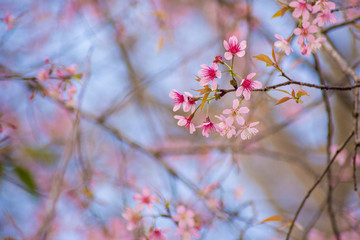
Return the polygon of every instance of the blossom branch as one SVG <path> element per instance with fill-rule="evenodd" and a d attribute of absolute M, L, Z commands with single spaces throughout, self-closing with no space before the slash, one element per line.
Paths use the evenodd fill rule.
<path fill-rule="evenodd" d="M 355 22 L 360 20 L 360 17 L 358 17 L 353 19 L 349 21 L 348 21 L 335 25 L 333 25 L 325 29 L 324 28 L 322 32 L 325 33 L 326 33 L 330 31 L 344 26 L 355 23 Z"/>

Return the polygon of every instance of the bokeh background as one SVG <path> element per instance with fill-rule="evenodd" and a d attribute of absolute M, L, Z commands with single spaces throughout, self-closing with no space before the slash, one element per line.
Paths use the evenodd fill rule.
<path fill-rule="evenodd" d="M 259 54 L 270 55 L 275 33 L 289 38 L 297 24 L 290 13 L 271 19 L 280 6 L 276 1 L 260 0 L 235 1 L 229 0 L 159 0 L 147 1 L 109 0 L 19 1 L 1 0 L 0 5 L 0 17 L 13 14 L 15 19 L 11 30 L 4 20 L 0 24 L 0 109 L 3 131 L 0 135 L 0 239 L 36 239 L 40 230 L 48 229 L 48 239 L 140 239 L 135 235 L 127 235 L 125 228 L 126 223 L 121 215 L 127 206 L 134 207 L 133 195 L 148 186 L 161 199 L 172 200 L 171 210 L 181 203 L 203 214 L 207 224 L 201 232 L 201 239 L 283 239 L 287 230 L 287 224 L 292 218 L 302 199 L 326 167 L 327 117 L 321 92 L 317 89 L 303 88 L 309 95 L 302 98 L 302 105 L 291 101 L 274 106 L 285 93 L 278 91 L 252 93 L 251 101 L 245 103 L 251 110 L 247 120 L 260 122 L 258 135 L 247 141 L 236 138 L 228 139 L 214 133 L 208 138 L 203 137 L 199 129 L 193 134 L 178 126 L 173 116 L 182 112 L 173 113 L 172 102 L 168 95 L 171 90 L 188 91 L 195 95 L 200 86 L 195 79 L 201 64 L 210 64 L 215 56 L 224 54 L 223 41 L 233 35 L 247 41 L 246 56 L 235 60 L 235 71 L 244 77 L 251 72 L 257 72 L 257 79 L 265 85 L 271 85 L 286 81 L 273 69 L 252 57 Z M 354 154 L 353 145 L 349 144 L 332 168 L 333 204 L 341 232 L 354 231 L 355 239 L 359 239 L 359 196 L 353 189 L 350 158 Z M 301 213 L 294 231 L 294 239 L 306 239 L 310 230 L 315 229 L 331 239 L 333 235 L 326 209 L 328 185 L 325 179 L 313 193 Z M 80 80 L 72 79 L 70 83 L 78 89 L 72 102 L 54 100 L 52 96 L 43 96 L 31 79 L 52 65 L 65 67 L 76 65 L 76 73 L 83 73 Z M 333 146 L 341 145 L 352 129 L 352 93 L 348 91 L 328 91 L 331 102 L 334 131 Z M 294 52 L 287 57 L 279 53 L 281 65 L 288 76 L 298 81 L 320 84 L 313 57 L 301 55 L 299 45 L 292 41 Z M 347 62 L 359 73 L 359 27 L 348 25 L 328 32 L 328 36 Z M 322 48 L 318 53 L 321 64 L 321 73 L 328 85 L 349 85 L 351 81 Z M 218 212 L 207 209 L 203 199 L 193 191 L 215 182 L 221 183 L 213 196 L 223 204 L 222 210 L 239 212 L 233 219 L 226 219 Z M 144 223 L 147 229 L 155 222 L 157 227 L 169 228 L 168 239 L 179 239 L 175 232 L 176 225 L 170 219 L 162 218 L 151 219 L 151 215 L 164 212 L 164 207 L 159 201 Z M 220 115 L 223 109 L 231 107 L 234 94 L 228 94 L 220 100 L 210 104 L 209 116 Z M 359 7 L 335 12 L 339 23 L 359 16 Z M 124 234 L 121 238 L 106 238 L 105 230 L 113 227 Z M 261 220 L 273 215 L 280 215 L 284 221 L 258 224 Z M 336 1 L 338 8 L 360 5 L 358 1 Z M 229 77 L 224 74 L 218 82 L 222 88 L 230 88 Z M 205 110 L 193 120 L 197 126 L 205 120 Z M 55 79 L 50 79 L 42 84 L 50 88 L 59 82 Z M 298 86 L 285 86 L 284 91 L 299 90 Z"/>

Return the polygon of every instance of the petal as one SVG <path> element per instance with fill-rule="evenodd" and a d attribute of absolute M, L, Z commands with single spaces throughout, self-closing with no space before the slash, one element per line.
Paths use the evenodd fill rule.
<path fill-rule="evenodd" d="M 245 100 L 248 100 L 246 101 L 250 100 L 251 94 L 252 93 L 248 90 L 246 88 L 243 92 L 243 97 L 244 95 Z"/>
<path fill-rule="evenodd" d="M 230 52 L 225 52 L 224 57 L 226 60 L 231 60 L 233 56 Z"/>
<path fill-rule="evenodd" d="M 289 6 L 292 7 L 296 8 L 299 4 L 298 2 L 294 1 L 290 3 Z"/>
<path fill-rule="evenodd" d="M 255 126 L 259 124 L 259 121 L 255 121 L 257 122 L 253 122 L 248 126 L 251 127 Z"/>
<path fill-rule="evenodd" d="M 243 57 L 245 55 L 245 51 L 241 51 L 235 54 L 239 57 Z"/>
<path fill-rule="evenodd" d="M 236 96 L 238 97 L 242 96 L 243 92 L 243 87 L 242 86 L 240 87 L 236 90 Z"/>
<path fill-rule="evenodd" d="M 295 36 L 296 35 L 300 35 L 302 31 L 301 30 L 300 28 L 296 28 L 294 31 Z"/>
<path fill-rule="evenodd" d="M 219 71 L 216 72 L 216 77 L 220 79 L 222 75 L 223 74 Z"/>
<path fill-rule="evenodd" d="M 238 111 L 238 113 L 245 114 L 249 112 L 249 108 L 247 107 L 241 107 Z"/>
<path fill-rule="evenodd" d="M 228 50 L 230 49 L 228 48 L 230 48 L 228 43 L 225 39 L 223 42 L 223 44 L 225 49 Z"/>
<path fill-rule="evenodd" d="M 262 83 L 258 81 L 252 81 L 252 84 L 251 85 L 253 89 L 258 89 L 262 88 Z"/>
<path fill-rule="evenodd" d="M 187 120 L 185 119 L 180 119 L 177 124 L 179 126 L 185 126 L 187 122 Z"/>
<path fill-rule="evenodd" d="M 189 127 L 190 133 L 191 135 L 194 131 L 195 133 L 196 128 L 195 130 L 195 127 L 193 123 L 190 123 L 190 129 Z"/>
<path fill-rule="evenodd" d="M 305 9 L 302 13 L 303 21 L 307 21 L 309 19 L 310 15 L 308 11 L 306 10 Z"/>
<path fill-rule="evenodd" d="M 200 80 L 199 84 L 202 86 L 206 86 L 210 81 L 210 79 L 206 78 L 204 78 Z"/>
<path fill-rule="evenodd" d="M 203 68 L 206 69 L 210 68 L 205 64 L 199 65 Z"/>
<path fill-rule="evenodd" d="M 299 18 L 301 15 L 301 10 L 299 8 L 295 8 L 294 13 L 293 11 L 292 15 L 294 18 Z"/>
<path fill-rule="evenodd" d="M 238 117 L 237 115 L 236 120 L 239 125 L 244 125 L 245 123 L 245 121 L 243 117 L 239 116 Z"/>
<path fill-rule="evenodd" d="M 229 45 L 232 46 L 236 46 L 238 44 L 238 40 L 236 36 L 231 36 L 229 39 Z"/>
<path fill-rule="evenodd" d="M 174 118 L 177 119 L 181 119 L 185 117 L 183 116 L 179 115 L 175 115 Z"/>
<path fill-rule="evenodd" d="M 239 104 L 239 100 L 238 99 L 234 99 L 233 102 L 233 108 L 234 110 L 238 108 Z"/>
<path fill-rule="evenodd" d="M 175 112 L 180 109 L 181 105 L 181 103 L 177 104 L 175 104 L 173 108 L 174 113 Z"/>
<path fill-rule="evenodd" d="M 212 63 L 212 69 L 217 70 L 218 68 L 218 64 L 214 63 Z"/>
<path fill-rule="evenodd" d="M 247 47 L 247 42 L 244 40 L 240 42 L 240 49 L 243 50 Z"/>
<path fill-rule="evenodd" d="M 211 86 L 211 90 L 213 91 L 217 89 L 217 82 L 214 80 L 213 79 Z"/>
<path fill-rule="evenodd" d="M 246 78 L 249 80 L 253 78 L 255 75 L 256 77 L 256 73 L 252 73 L 248 74 Z"/>
<path fill-rule="evenodd" d="M 281 36 L 277 34 L 273 35 L 275 36 L 275 38 L 281 41 L 282 40 L 283 40 L 285 39 Z"/>
<path fill-rule="evenodd" d="M 318 32 L 318 28 L 316 26 L 312 25 L 311 25 L 308 30 L 310 33 L 314 33 Z"/>
<path fill-rule="evenodd" d="M 304 29 L 305 28 L 308 28 L 310 25 L 310 23 L 306 21 L 304 21 L 302 25 Z"/>

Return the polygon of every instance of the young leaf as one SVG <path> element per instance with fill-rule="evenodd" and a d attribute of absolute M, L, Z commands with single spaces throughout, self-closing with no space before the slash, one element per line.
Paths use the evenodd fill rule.
<path fill-rule="evenodd" d="M 274 43 L 272 46 L 272 56 L 275 63 L 277 64 L 277 62 L 274 49 Z"/>
<path fill-rule="evenodd" d="M 285 97 L 281 99 L 274 105 L 278 105 L 283 103 L 293 98 L 288 97 Z"/>
<path fill-rule="evenodd" d="M 271 59 L 267 56 L 263 54 L 259 54 L 261 55 L 254 56 L 254 58 L 260 61 L 262 61 L 266 63 L 266 66 L 274 66 L 274 64 Z"/>
<path fill-rule="evenodd" d="M 200 112 L 201 112 L 206 102 L 208 95 L 209 97 L 210 92 L 206 92 L 203 97 L 201 104 L 201 107 Z"/>
<path fill-rule="evenodd" d="M 163 47 L 165 42 L 165 38 L 162 36 L 161 36 L 158 41 L 157 44 L 157 52 L 160 52 L 161 51 Z"/>
<path fill-rule="evenodd" d="M 259 224 L 262 224 L 266 222 L 275 221 L 281 221 L 283 220 L 282 217 L 275 215 L 273 216 L 272 216 L 261 221 Z"/>
<path fill-rule="evenodd" d="M 28 170 L 19 166 L 16 166 L 13 170 L 14 172 L 18 177 L 22 183 L 26 186 L 28 191 L 33 195 L 37 195 L 36 188 L 36 184 L 32 175 Z"/>
<path fill-rule="evenodd" d="M 297 97 L 305 96 L 303 95 L 309 96 L 309 95 L 306 91 L 302 90 L 299 90 L 297 94 Z"/>
<path fill-rule="evenodd" d="M 271 18 L 272 19 L 273 18 L 280 17 L 281 15 L 281 17 L 287 12 L 288 8 L 286 7 L 284 7 L 282 8 L 275 13 Z"/>

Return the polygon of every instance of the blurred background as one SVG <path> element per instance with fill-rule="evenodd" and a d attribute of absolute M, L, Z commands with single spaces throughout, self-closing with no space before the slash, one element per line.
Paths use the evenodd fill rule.
<path fill-rule="evenodd" d="M 1 0 L 0 6 L 0 108 L 2 132 L 0 136 L 0 239 L 138 239 L 152 226 L 171 229 L 165 235 L 170 239 L 179 239 L 174 221 L 157 216 L 166 212 L 165 203 L 169 201 L 170 211 L 176 213 L 175 207 L 182 204 L 194 210 L 202 219 L 201 239 L 284 239 L 290 222 L 303 198 L 327 166 L 326 154 L 328 119 L 321 90 L 303 87 L 309 95 L 302 97 L 302 104 L 291 101 L 275 106 L 276 102 L 286 95 L 281 91 L 254 92 L 250 100 L 241 104 L 250 108 L 246 121 L 259 121 L 259 134 L 246 141 L 236 138 L 227 139 L 216 133 L 207 138 L 203 137 L 199 128 L 192 136 L 186 129 L 178 126 L 174 115 L 188 115 L 181 110 L 173 112 L 173 101 L 168 95 L 172 89 L 197 95 L 196 89 L 201 88 L 195 79 L 201 64 L 210 65 L 216 55 L 224 55 L 223 41 L 234 35 L 241 41 L 247 40 L 246 56 L 235 59 L 235 71 L 243 78 L 253 71 L 257 73 L 256 79 L 265 86 L 285 82 L 278 72 L 252 57 L 261 54 L 271 55 L 271 46 L 276 40 L 274 34 L 290 38 L 297 23 L 288 11 L 283 17 L 271 18 L 281 7 L 277 1 L 253 0 L 174 0 L 122 1 L 108 0 L 19 1 Z M 359 196 L 353 189 L 351 157 L 355 154 L 352 140 L 332 166 L 333 207 L 340 233 L 353 234 L 350 239 L 360 239 L 359 225 L 360 221 Z M 286 74 L 296 81 L 320 84 L 319 72 L 328 85 L 348 85 L 352 83 L 323 48 L 318 53 L 321 70 L 316 69 L 314 57 L 301 55 L 297 41 L 291 41 L 294 52 L 287 56 L 277 52 L 279 62 Z M 311 195 L 298 218 L 293 234 L 293 239 L 334 239 L 328 212 L 328 179 L 324 179 Z M 351 91 L 327 91 L 330 101 L 334 133 L 332 140 L 333 154 L 349 135 L 353 127 L 353 96 Z M 359 25 L 350 24 L 327 32 L 329 42 L 340 51 L 344 59 L 359 73 Z M 133 196 L 144 188 L 148 187 L 159 199 L 152 210 L 147 210 L 143 223 L 144 230 L 132 232 L 126 231 L 126 221 L 122 215 L 126 207 L 135 207 Z M 339 10 L 335 12 L 339 23 L 360 17 L 359 1 L 335 1 Z M 231 108 L 234 92 L 210 103 L 209 114 L 213 120 L 226 108 Z M 198 191 L 212 183 L 220 184 L 212 194 L 213 206 Z M 230 76 L 225 74 L 218 83 L 221 88 L 231 89 Z M 259 224 L 261 220 L 274 215 L 280 216 L 284 220 Z M 197 127 L 205 120 L 206 115 L 205 110 L 193 120 Z M 299 86 L 292 85 L 279 88 L 287 91 L 300 90 Z"/>

